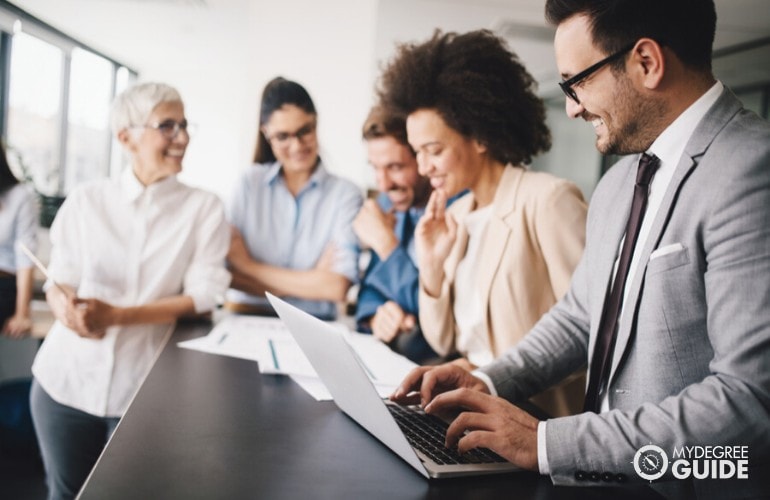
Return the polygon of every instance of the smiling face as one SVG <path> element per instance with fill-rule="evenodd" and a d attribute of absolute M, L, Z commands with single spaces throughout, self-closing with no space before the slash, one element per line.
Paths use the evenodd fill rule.
<path fill-rule="evenodd" d="M 161 130 L 155 128 L 160 124 L 172 122 L 180 123 L 185 122 L 184 105 L 178 101 L 159 103 L 153 110 L 146 123 L 131 129 L 124 129 L 118 135 L 118 139 L 131 154 L 133 169 L 137 177 L 144 185 L 148 185 L 180 172 L 182 168 L 182 163 L 190 137 L 186 130 L 182 129 L 171 139 L 164 136 Z"/>
<path fill-rule="evenodd" d="M 596 134 L 596 147 L 602 154 L 626 154 L 644 151 L 654 139 L 657 122 L 664 113 L 659 102 L 644 96 L 626 71 L 621 72 L 613 71 L 609 64 L 572 86 L 580 99 L 580 104 L 566 97 L 566 113 L 573 118 L 581 118 L 592 125 Z M 557 27 L 554 43 L 557 63 L 562 78 L 567 79 L 608 56 L 592 42 L 588 18 L 583 15 L 576 15 L 566 20 Z M 632 55 L 624 55 L 624 61 Z"/>
<path fill-rule="evenodd" d="M 280 162 L 286 174 L 291 174 L 295 173 L 306 174 L 312 171 L 318 160 L 318 146 L 316 134 L 316 116 L 305 111 L 297 106 L 290 104 L 286 104 L 272 113 L 267 123 L 262 127 L 262 131 L 270 144 L 276 159 Z"/>
<path fill-rule="evenodd" d="M 473 139 L 464 136 L 448 126 L 441 116 L 434 109 L 420 109 L 410 114 L 407 119 L 407 131 L 409 143 L 416 152 L 420 174 L 429 177 L 432 188 L 444 191 L 447 197 L 451 197 L 466 189 L 473 190 L 480 177 L 486 152 L 486 148 Z"/>
<path fill-rule="evenodd" d="M 369 163 L 374 168 L 378 189 L 387 195 L 395 210 L 404 212 L 414 205 L 421 206 L 426 203 L 430 188 L 427 179 L 419 175 L 416 158 L 408 146 L 400 143 L 393 136 L 385 136 L 367 140 L 366 143 Z"/>

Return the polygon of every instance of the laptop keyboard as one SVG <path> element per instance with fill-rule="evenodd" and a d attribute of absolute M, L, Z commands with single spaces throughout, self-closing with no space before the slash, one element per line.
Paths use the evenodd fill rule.
<path fill-rule="evenodd" d="M 444 446 L 448 424 L 436 417 L 425 413 L 417 406 L 401 406 L 393 404 L 386 404 L 388 408 L 411 445 L 429 457 L 438 464 L 470 464 L 503 463 L 507 461 L 487 448 L 477 448 L 460 455 L 456 450 L 450 449 Z"/>

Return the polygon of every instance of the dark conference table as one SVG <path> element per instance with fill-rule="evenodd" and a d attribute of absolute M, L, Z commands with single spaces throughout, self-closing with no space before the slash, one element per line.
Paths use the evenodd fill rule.
<path fill-rule="evenodd" d="M 527 472 L 492 476 L 428 481 L 329 402 L 317 402 L 286 376 L 261 375 L 255 362 L 178 348 L 177 342 L 205 335 L 212 327 L 211 323 L 180 324 L 163 350 L 80 493 L 80 499 L 229 499 L 252 498 L 277 499 L 487 499 L 514 498 L 518 499 L 657 498 L 649 489 L 566 488 L 553 486 L 548 478 Z"/>

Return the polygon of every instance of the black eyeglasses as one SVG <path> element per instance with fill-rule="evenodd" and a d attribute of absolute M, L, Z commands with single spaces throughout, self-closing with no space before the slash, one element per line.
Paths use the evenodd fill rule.
<path fill-rule="evenodd" d="M 560 87 L 566 96 L 573 100 L 576 104 L 580 104 L 580 102 L 576 92 L 573 87 L 574 86 L 594 73 L 604 66 L 614 61 L 624 55 L 636 45 L 636 41 L 620 50 L 603 59 L 568 79 L 559 83 Z"/>

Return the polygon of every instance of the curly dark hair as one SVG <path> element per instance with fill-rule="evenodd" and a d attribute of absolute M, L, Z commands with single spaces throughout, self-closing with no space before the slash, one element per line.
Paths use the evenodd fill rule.
<path fill-rule="evenodd" d="M 420 109 L 432 109 L 438 112 L 449 127 L 484 144 L 492 158 L 504 164 L 528 164 L 536 154 L 547 151 L 551 145 L 550 132 L 545 122 L 545 108 L 543 102 L 535 93 L 536 82 L 501 38 L 486 29 L 461 34 L 436 31 L 432 38 L 425 43 L 399 44 L 396 56 L 386 67 L 379 82 L 377 91 L 381 104 L 394 113 L 406 116 Z"/>

